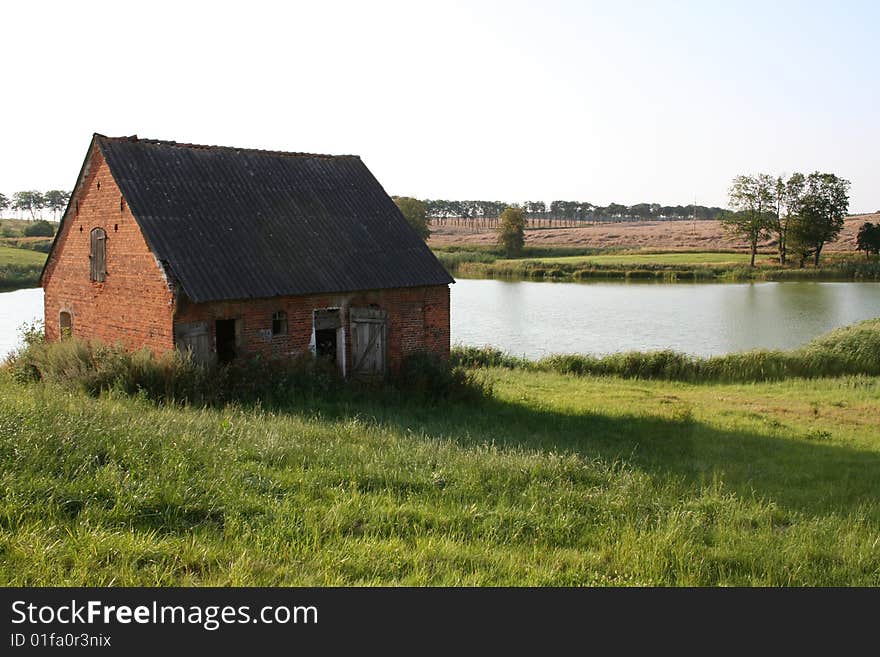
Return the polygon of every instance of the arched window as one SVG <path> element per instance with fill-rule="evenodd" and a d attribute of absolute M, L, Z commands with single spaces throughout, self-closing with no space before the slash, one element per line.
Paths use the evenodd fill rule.
<path fill-rule="evenodd" d="M 272 321 L 272 335 L 275 336 L 287 334 L 288 327 L 286 311 L 278 311 L 273 314 Z"/>
<path fill-rule="evenodd" d="M 106 277 L 106 232 L 101 228 L 93 228 L 90 234 L 90 281 L 103 282 Z"/>
<path fill-rule="evenodd" d="M 72 317 L 71 313 L 65 311 L 61 311 L 59 317 L 60 338 L 65 339 L 71 336 L 73 330 Z"/>

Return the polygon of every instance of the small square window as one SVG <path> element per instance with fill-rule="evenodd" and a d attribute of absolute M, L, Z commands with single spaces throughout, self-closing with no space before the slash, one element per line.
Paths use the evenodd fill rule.
<path fill-rule="evenodd" d="M 287 334 L 288 327 L 286 311 L 278 311 L 273 314 L 272 321 L 272 335 L 275 336 Z"/>

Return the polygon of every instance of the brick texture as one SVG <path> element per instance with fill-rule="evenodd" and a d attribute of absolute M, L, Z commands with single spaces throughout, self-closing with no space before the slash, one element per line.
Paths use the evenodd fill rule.
<path fill-rule="evenodd" d="M 241 319 L 241 333 L 238 351 L 242 356 L 289 357 L 307 353 L 313 341 L 313 310 L 324 308 L 340 308 L 345 338 L 346 367 L 350 367 L 349 308 L 377 306 L 388 312 L 387 353 L 389 368 L 395 373 L 406 355 L 422 351 L 449 357 L 449 289 L 446 285 L 333 294 L 194 304 L 175 294 L 116 185 L 99 150 L 92 151 L 89 169 L 76 191 L 44 276 L 46 332 L 47 340 L 58 340 L 60 312 L 72 313 L 74 335 L 87 339 L 96 339 L 109 344 L 120 343 L 130 349 L 147 348 L 158 354 L 174 348 L 174 327 L 176 323 L 208 321 L 212 347 L 216 350 L 215 319 Z M 105 282 L 91 282 L 89 274 L 89 238 L 92 228 L 102 227 L 107 233 Z M 288 329 L 285 335 L 271 336 L 273 314 L 279 310 L 287 312 Z"/>
<path fill-rule="evenodd" d="M 313 310 L 326 308 L 339 308 L 345 333 L 345 352 L 349 368 L 351 349 L 349 322 L 349 308 L 376 306 L 388 312 L 387 351 L 389 368 L 392 373 L 399 370 L 403 358 L 412 353 L 424 351 L 448 358 L 450 345 L 449 318 L 449 286 L 422 287 L 391 289 L 333 295 L 318 295 L 197 304 L 180 303 L 174 322 L 208 321 L 211 334 L 212 347 L 216 350 L 215 320 L 240 319 L 242 323 L 239 353 L 245 356 L 259 354 L 268 358 L 295 356 L 307 353 L 313 340 Z M 271 336 L 272 318 L 277 311 L 286 311 L 288 322 L 287 334 Z"/>
<path fill-rule="evenodd" d="M 120 343 L 131 350 L 146 347 L 157 353 L 173 348 L 172 318 L 173 314 L 173 295 L 162 269 L 150 249 L 98 149 L 94 148 L 91 154 L 89 169 L 74 194 L 69 211 L 48 264 L 43 281 L 47 340 L 59 339 L 59 313 L 68 312 L 72 314 L 73 335 L 110 344 Z M 91 282 L 89 268 L 90 231 L 97 226 L 106 230 L 106 281 Z"/>

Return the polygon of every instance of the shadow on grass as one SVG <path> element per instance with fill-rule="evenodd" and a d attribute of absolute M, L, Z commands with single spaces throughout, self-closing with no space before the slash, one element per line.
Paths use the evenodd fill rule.
<path fill-rule="evenodd" d="M 484 444 L 528 450 L 573 453 L 587 459 L 623 461 L 654 476 L 675 478 L 696 494 L 704 486 L 720 479 L 724 490 L 745 498 L 758 497 L 789 509 L 813 515 L 832 513 L 848 514 L 861 505 L 874 505 L 871 515 L 880 521 L 880 490 L 877 485 L 880 474 L 880 454 L 827 443 L 830 437 L 820 433 L 793 437 L 780 435 L 771 428 L 765 433 L 721 429 L 693 420 L 688 409 L 672 409 L 672 418 L 632 415 L 616 416 L 548 410 L 492 399 L 476 405 L 422 407 L 409 404 L 350 404 L 321 408 L 326 417 L 370 416 L 383 423 L 468 446 Z"/>

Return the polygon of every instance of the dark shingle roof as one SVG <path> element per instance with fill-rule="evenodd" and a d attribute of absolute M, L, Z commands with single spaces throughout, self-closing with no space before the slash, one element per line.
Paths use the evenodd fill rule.
<path fill-rule="evenodd" d="M 411 227 L 359 157 L 284 153 L 210 146 L 198 146 L 132 138 L 94 137 L 151 248 L 194 302 L 449 284 L 454 281 Z"/>

